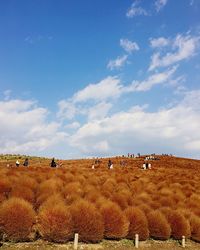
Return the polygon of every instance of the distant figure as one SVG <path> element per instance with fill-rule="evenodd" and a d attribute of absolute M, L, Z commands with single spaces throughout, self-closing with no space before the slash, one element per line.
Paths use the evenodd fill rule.
<path fill-rule="evenodd" d="M 28 158 L 26 158 L 23 164 L 23 166 L 28 167 L 29 163 L 29 162 Z"/>
<path fill-rule="evenodd" d="M 142 166 L 142 169 L 147 170 L 147 169 L 151 169 L 151 163 L 144 162 Z"/>
<path fill-rule="evenodd" d="M 95 165 L 93 163 L 92 168 L 93 169 L 95 169 Z"/>
<path fill-rule="evenodd" d="M 146 163 L 144 163 L 143 162 L 142 169 L 146 170 Z"/>
<path fill-rule="evenodd" d="M 108 169 L 111 169 L 111 165 L 113 169 L 113 165 L 111 160 L 109 158 L 108 165 Z"/>
<path fill-rule="evenodd" d="M 19 167 L 20 163 L 18 159 L 16 162 L 16 167 Z"/>
<path fill-rule="evenodd" d="M 57 164 L 56 163 L 54 157 L 51 162 L 51 167 L 54 168 L 55 168 Z"/>

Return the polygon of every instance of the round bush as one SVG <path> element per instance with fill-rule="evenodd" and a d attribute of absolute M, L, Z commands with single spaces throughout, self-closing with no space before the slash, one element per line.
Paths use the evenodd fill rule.
<path fill-rule="evenodd" d="M 171 229 L 172 230 L 171 234 L 174 239 L 181 239 L 183 235 L 184 236 L 187 238 L 190 238 L 191 234 L 190 226 L 189 221 L 185 218 L 183 214 L 182 214 L 178 211 L 172 211 L 168 218 L 168 222 L 170 223 Z"/>
<path fill-rule="evenodd" d="M 194 215 L 192 215 L 190 219 L 191 231 L 191 239 L 196 240 L 194 241 L 200 242 L 200 218 L 198 216 Z"/>
<path fill-rule="evenodd" d="M 38 230 L 43 239 L 54 242 L 58 242 L 61 243 L 66 242 L 72 238 L 73 234 L 73 226 L 72 219 L 70 213 L 68 209 L 64 204 L 60 203 L 59 204 L 52 206 L 48 207 L 46 206 L 45 205 L 43 209 L 40 209 L 38 216 Z"/>
<path fill-rule="evenodd" d="M 118 205 L 112 202 L 108 202 L 108 200 L 101 208 L 100 210 L 103 217 L 105 227 L 105 231 L 104 234 L 106 238 L 115 239 L 125 238 L 128 233 L 129 227 L 129 222 L 125 215 L 124 215 L 122 211 Z"/>
<path fill-rule="evenodd" d="M 149 226 L 150 236 L 156 239 L 163 240 L 168 240 L 171 234 L 171 229 L 169 224 L 167 220 L 163 214 L 159 211 L 151 211 L 147 216 Z"/>
<path fill-rule="evenodd" d="M 70 210 L 72 216 L 74 227 L 74 232 L 79 233 L 79 235 L 80 241 L 87 242 L 97 242 L 103 239 L 104 227 L 103 220 L 101 215 L 93 204 L 89 202 L 81 200 L 78 201 L 71 205 Z"/>
<path fill-rule="evenodd" d="M 7 239 L 13 241 L 20 241 L 29 240 L 30 238 L 30 233 L 32 232 L 33 226 L 35 222 L 35 213 L 31 205 L 31 204 L 24 200 L 19 198 L 11 198 L 8 200 L 3 202 L 0 208 L 0 224 L 3 232 L 6 238 Z"/>
<path fill-rule="evenodd" d="M 146 217 L 143 211 L 138 208 L 134 207 L 128 207 L 124 212 L 129 221 L 130 225 L 129 226 L 129 231 L 127 237 L 129 239 L 133 239 L 135 238 L 135 234 L 138 234 L 140 240 L 146 240 L 149 236 L 148 222 Z"/>
<path fill-rule="evenodd" d="M 33 205 L 35 204 L 35 197 L 34 193 L 30 188 L 22 186 L 15 185 L 12 189 L 11 194 L 10 192 L 10 197 L 14 197 L 21 198 L 27 201 Z"/>

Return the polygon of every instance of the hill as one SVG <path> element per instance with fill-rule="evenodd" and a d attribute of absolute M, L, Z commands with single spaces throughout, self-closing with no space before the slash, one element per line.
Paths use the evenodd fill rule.
<path fill-rule="evenodd" d="M 15 163 L 16 157 L 22 162 L 28 156 L 2 158 L 0 162 L 0 238 L 9 241 L 22 241 L 42 239 L 52 242 L 64 243 L 71 240 L 75 232 L 79 233 L 80 241 L 93 243 L 100 242 L 104 239 L 134 239 L 136 232 L 141 240 L 156 239 L 156 240 L 181 239 L 183 235 L 188 239 L 200 242 L 200 161 L 163 155 L 155 155 L 148 160 L 143 156 L 135 158 L 119 157 L 111 157 L 113 169 L 108 169 L 108 158 L 92 159 L 66 160 L 61 161 L 57 160 L 59 167 L 55 168 L 50 168 L 51 159 L 30 157 L 29 167 L 20 166 L 16 168 Z M 143 162 L 151 163 L 151 169 L 142 170 Z"/>

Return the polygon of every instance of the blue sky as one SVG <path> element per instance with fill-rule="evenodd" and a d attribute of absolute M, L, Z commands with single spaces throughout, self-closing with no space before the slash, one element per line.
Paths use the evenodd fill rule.
<path fill-rule="evenodd" d="M 125 0 L 121 1 L 111 0 L 60 1 L 50 0 L 0 1 L 0 153 L 16 153 L 36 155 L 53 156 L 60 158 L 77 158 L 95 156 L 103 156 L 141 152 L 145 154 L 152 153 L 171 153 L 179 156 L 199 158 L 200 146 L 199 126 L 200 122 L 200 59 L 200 0 Z"/>

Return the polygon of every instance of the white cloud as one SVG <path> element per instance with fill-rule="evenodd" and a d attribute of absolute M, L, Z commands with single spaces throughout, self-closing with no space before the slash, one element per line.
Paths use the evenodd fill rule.
<path fill-rule="evenodd" d="M 151 75 L 146 79 L 142 81 L 134 81 L 128 85 L 123 85 L 118 77 L 114 76 L 113 77 L 109 76 L 97 83 L 88 85 L 83 89 L 75 93 L 72 98 L 65 100 L 61 100 L 58 104 L 59 112 L 58 110 L 57 117 L 62 120 L 66 119 L 70 120 L 75 118 L 75 116 L 80 115 L 87 116 L 89 120 L 92 119 L 96 119 L 105 117 L 112 107 L 112 102 L 124 94 L 130 93 L 132 92 L 147 91 L 156 85 L 161 84 L 169 82 L 170 84 L 173 79 L 172 77 L 178 67 L 175 66 L 162 72 L 156 73 Z"/>
<path fill-rule="evenodd" d="M 71 137 L 71 144 L 87 155 L 92 155 L 97 154 L 104 155 L 120 153 L 126 153 L 130 151 L 135 152 L 149 153 L 153 152 L 160 153 L 165 152 L 193 156 L 199 152 L 200 148 L 200 136 L 199 132 L 200 116 L 200 90 L 197 91 L 187 92 L 183 100 L 171 108 L 159 110 L 154 112 L 149 112 L 139 108 L 135 109 L 133 108 L 126 112 L 120 112 L 108 117 L 86 123 Z M 93 149 L 93 145 L 99 144 L 97 142 L 103 142 L 108 146 L 106 150 L 101 150 L 101 148 Z"/>
<path fill-rule="evenodd" d="M 158 37 L 160 38 L 150 39 L 150 44 L 152 48 L 161 48 L 169 45 L 170 44 L 170 40 L 163 37 Z"/>
<path fill-rule="evenodd" d="M 65 100 L 61 100 L 58 104 L 59 112 L 58 110 L 57 117 L 60 119 L 73 119 L 77 115 L 81 115 L 88 116 L 88 119 L 96 119 L 100 117 L 104 117 L 109 111 L 112 106 L 111 102 L 106 102 L 119 97 L 122 93 L 123 85 L 118 77 L 113 77 L 109 76 L 97 83 L 88 85 L 83 89 L 75 93 L 72 98 Z M 90 102 L 90 105 L 87 103 Z"/>
<path fill-rule="evenodd" d="M 69 129 L 76 129 L 80 127 L 80 123 L 76 121 L 74 122 L 73 122 L 64 126 L 64 128 Z"/>
<path fill-rule="evenodd" d="M 122 86 L 119 78 L 118 77 L 114 77 L 108 76 L 108 77 L 95 84 L 90 84 L 84 88 L 84 89 L 77 92 L 73 97 L 73 102 L 84 102 L 90 100 L 99 101 L 106 100 L 112 98 L 118 97 L 120 95 Z"/>
<path fill-rule="evenodd" d="M 152 75 L 151 75 L 145 80 L 140 82 L 136 81 L 135 81 L 130 85 L 125 88 L 124 89 L 125 93 L 126 91 L 128 92 L 143 91 L 147 91 L 151 89 L 152 87 L 156 85 L 165 83 L 170 80 L 173 75 L 175 72 L 177 68 L 178 67 L 174 67 L 172 68 L 160 73 L 156 73 Z"/>
<path fill-rule="evenodd" d="M 155 7 L 157 12 L 158 12 L 166 5 L 168 0 L 156 0 L 155 3 Z"/>
<path fill-rule="evenodd" d="M 139 47 L 137 43 L 135 42 L 133 42 L 127 39 L 120 39 L 120 45 L 126 52 L 131 53 L 134 51 L 138 51 L 139 49 Z"/>
<path fill-rule="evenodd" d="M 107 68 L 111 70 L 118 69 L 122 67 L 126 62 L 128 57 L 128 55 L 124 55 L 122 56 L 115 58 L 117 59 L 111 60 L 109 61 L 107 65 Z"/>
<path fill-rule="evenodd" d="M 138 6 L 140 2 L 141 1 L 134 1 L 131 6 L 128 10 L 126 14 L 127 17 L 130 18 L 135 17 L 133 16 L 138 16 L 142 15 L 146 16 L 149 15 L 147 11 L 143 8 L 140 6 Z"/>
<path fill-rule="evenodd" d="M 199 36 L 192 36 L 188 34 L 186 36 L 179 34 L 171 41 L 172 51 L 167 53 L 167 54 L 162 56 L 159 52 L 154 53 L 151 59 L 151 63 L 149 67 L 150 71 L 155 69 L 159 67 L 165 67 L 183 60 L 189 59 L 194 56 L 199 46 L 200 38 Z"/>
<path fill-rule="evenodd" d="M 57 114 L 57 117 L 63 119 L 70 119 L 68 120 L 75 118 L 73 117 L 77 114 L 78 110 L 74 103 L 72 101 L 68 100 L 60 100 L 58 104 L 59 110 Z"/>
<path fill-rule="evenodd" d="M 35 152 L 41 151 L 46 149 L 65 139 L 67 134 L 61 131 L 60 130 L 60 124 L 55 122 L 48 122 L 48 110 L 37 106 L 35 102 L 28 100 L 25 101 L 21 100 L 11 100 L 7 101 L 1 101 L 0 104 L 0 153 L 25 153 L 29 154 Z"/>
<path fill-rule="evenodd" d="M 101 119 L 105 117 L 106 117 L 106 116 L 111 108 L 112 108 L 112 104 L 111 103 L 101 102 L 97 104 L 98 105 L 92 106 L 92 107 L 88 109 L 88 119 L 91 120 Z"/>

